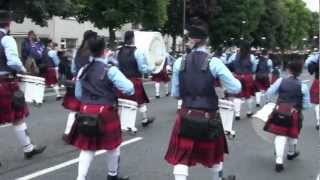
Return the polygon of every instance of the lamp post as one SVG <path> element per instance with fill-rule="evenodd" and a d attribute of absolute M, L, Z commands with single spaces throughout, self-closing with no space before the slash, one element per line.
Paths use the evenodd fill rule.
<path fill-rule="evenodd" d="M 182 24 L 183 22 L 182 27 L 182 44 L 183 42 L 182 48 L 182 52 L 185 53 L 185 43 L 186 45 L 184 34 L 185 34 L 186 22 L 186 0 L 183 0 L 183 19 L 181 20 L 183 20 Z"/>

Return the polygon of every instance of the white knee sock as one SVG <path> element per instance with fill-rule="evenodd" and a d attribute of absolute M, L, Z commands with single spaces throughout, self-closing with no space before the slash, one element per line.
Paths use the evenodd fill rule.
<path fill-rule="evenodd" d="M 296 148 L 298 141 L 298 139 L 294 138 L 288 138 L 288 153 L 286 154 L 290 155 L 294 155 L 296 152 Z"/>
<path fill-rule="evenodd" d="M 78 170 L 78 175 L 77 180 L 86 180 L 86 177 L 88 173 L 89 168 L 94 157 L 94 151 L 89 151 L 81 150 L 79 157 Z"/>
<path fill-rule="evenodd" d="M 34 149 L 34 145 L 33 145 L 29 136 L 27 132 L 27 126 L 25 122 L 23 123 L 18 125 L 14 125 L 13 127 L 16 135 L 20 143 L 23 148 L 23 151 L 26 152 L 30 152 Z"/>
<path fill-rule="evenodd" d="M 281 164 L 283 164 L 283 160 L 285 148 L 287 140 L 287 137 L 283 136 L 276 136 L 274 141 L 276 154 L 276 163 Z"/>
<path fill-rule="evenodd" d="M 247 98 L 247 103 L 248 109 L 247 114 L 251 114 L 253 111 L 253 104 L 254 100 L 251 96 L 248 100 Z"/>
<path fill-rule="evenodd" d="M 166 94 L 169 94 L 169 83 L 165 83 L 164 86 L 165 86 L 165 90 Z"/>
<path fill-rule="evenodd" d="M 212 180 L 222 180 L 223 176 L 223 164 L 222 162 L 218 164 L 213 166 L 211 169 L 213 174 L 212 175 Z"/>
<path fill-rule="evenodd" d="M 234 104 L 235 116 L 240 117 L 241 107 L 242 100 L 238 98 L 234 98 L 233 102 Z"/>
<path fill-rule="evenodd" d="M 156 96 L 160 96 L 160 83 L 158 82 L 155 83 L 155 88 Z"/>
<path fill-rule="evenodd" d="M 59 91 L 59 86 L 60 85 L 57 84 L 53 85 L 53 88 L 55 92 L 57 97 L 61 97 L 61 95 Z"/>
<path fill-rule="evenodd" d="M 146 122 L 148 120 L 147 111 L 147 106 L 144 104 L 142 104 L 139 108 L 139 110 L 142 115 L 142 120 L 143 118 L 142 122 Z"/>
<path fill-rule="evenodd" d="M 173 173 L 175 177 L 175 180 L 187 180 L 188 172 L 188 166 L 180 164 L 176 165 L 174 167 Z"/>
<path fill-rule="evenodd" d="M 68 117 L 65 130 L 64 133 L 66 135 L 68 135 L 70 132 L 75 121 L 75 118 L 76 112 L 70 112 L 68 116 Z"/>
<path fill-rule="evenodd" d="M 255 94 L 256 100 L 256 104 L 260 105 L 261 104 L 261 100 L 262 94 L 261 92 L 256 92 Z"/>
<path fill-rule="evenodd" d="M 113 150 L 108 150 L 106 154 L 107 163 L 108 165 L 108 175 L 112 176 L 116 176 L 118 173 L 119 164 L 120 152 L 120 147 L 117 148 Z"/>
<path fill-rule="evenodd" d="M 177 109 L 180 110 L 182 106 L 182 100 L 178 100 L 177 103 Z"/>
<path fill-rule="evenodd" d="M 320 112 L 319 104 L 315 106 L 316 120 L 317 125 L 320 125 L 320 114 L 319 110 Z"/>

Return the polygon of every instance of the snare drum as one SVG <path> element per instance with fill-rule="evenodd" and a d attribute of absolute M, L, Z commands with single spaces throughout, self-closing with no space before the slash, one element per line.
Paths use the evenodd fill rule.
<path fill-rule="evenodd" d="M 40 77 L 33 76 L 27 75 L 18 75 L 19 78 L 21 78 L 20 88 L 24 93 L 26 102 L 40 104 L 44 103 L 43 102 L 43 101 L 45 90 L 45 79 Z"/>
<path fill-rule="evenodd" d="M 138 104 L 134 101 L 123 99 L 118 99 L 118 110 L 120 118 L 121 124 L 121 129 L 125 131 L 128 131 L 137 132 L 137 129 L 135 125 L 136 124 L 136 120 L 137 108 Z"/>

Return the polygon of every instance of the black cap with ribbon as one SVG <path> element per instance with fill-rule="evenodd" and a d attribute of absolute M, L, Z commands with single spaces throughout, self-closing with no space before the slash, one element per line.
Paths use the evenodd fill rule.
<path fill-rule="evenodd" d="M 204 21 L 199 18 L 194 18 L 190 21 L 190 25 L 188 26 L 189 36 L 190 38 L 197 39 L 206 39 L 208 36 L 208 24 Z"/>
<path fill-rule="evenodd" d="M 0 25 L 3 27 L 10 24 L 11 20 L 11 13 L 8 11 L 4 10 L 0 10 Z"/>

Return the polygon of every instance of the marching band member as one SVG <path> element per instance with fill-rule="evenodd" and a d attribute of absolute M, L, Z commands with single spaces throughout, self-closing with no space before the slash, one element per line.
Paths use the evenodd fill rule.
<path fill-rule="evenodd" d="M 273 64 L 271 59 L 269 58 L 267 50 L 263 50 L 261 54 L 258 59 L 258 63 L 256 71 L 255 82 L 256 88 L 258 92 L 255 93 L 256 101 L 256 106 L 259 107 L 260 107 L 261 103 L 261 99 L 263 92 L 267 90 L 269 88 L 270 84 L 270 78 L 269 76 L 272 71 Z"/>
<path fill-rule="evenodd" d="M 82 67 L 89 63 L 91 53 L 89 47 L 89 41 L 97 38 L 97 33 L 93 31 L 89 30 L 84 33 L 82 42 L 78 50 L 74 53 L 74 57 L 71 66 L 71 71 L 74 77 L 72 78 L 74 79 L 79 71 Z M 67 86 L 66 90 L 67 90 L 62 104 L 64 108 L 70 110 L 70 112 L 68 116 L 66 127 L 63 138 L 67 142 L 69 142 L 67 134 L 68 136 L 69 132 L 70 134 L 71 128 L 75 120 L 75 114 L 80 110 L 81 102 L 75 97 L 75 93 L 74 84 L 70 84 L 72 85 Z"/>
<path fill-rule="evenodd" d="M 117 96 L 115 88 L 128 95 L 134 95 L 134 90 L 132 82 L 125 77 L 117 67 L 108 65 L 108 60 L 105 56 L 104 53 L 106 46 L 103 38 L 98 38 L 95 40 L 90 40 L 89 45 L 93 58 L 89 64 L 85 66 L 80 70 L 77 78 L 79 83 L 76 83 L 76 96 L 80 99 L 81 103 L 80 113 L 77 114 L 76 123 L 74 124 L 73 131 L 69 134 L 70 144 L 81 150 L 79 157 L 78 175 L 77 180 L 85 180 L 91 163 L 94 157 L 95 151 L 100 150 L 107 150 L 106 157 L 108 164 L 108 180 L 127 180 L 128 176 L 123 178 L 118 176 L 118 171 L 120 152 L 120 145 L 122 141 L 120 120 L 117 109 Z M 92 125 L 88 124 L 87 122 L 96 122 Z"/>
<path fill-rule="evenodd" d="M 264 128 L 265 131 L 272 133 L 276 135 L 274 142 L 275 148 L 276 160 L 275 171 L 280 172 L 284 170 L 283 162 L 285 147 L 288 141 L 288 145 L 287 160 L 293 160 L 299 156 L 299 153 L 296 149 L 301 128 L 303 119 L 302 110 L 310 107 L 310 99 L 308 87 L 307 85 L 302 83 L 297 77 L 302 73 L 303 67 L 303 59 L 299 60 L 292 60 L 288 62 L 288 68 L 289 76 L 285 78 L 280 78 L 267 90 L 266 94 L 267 96 L 274 95 L 278 94 L 278 99 L 276 103 L 276 107 L 270 116 Z M 293 55 L 293 58 L 295 58 L 299 55 Z"/>
<path fill-rule="evenodd" d="M 27 130 L 27 125 L 24 119 L 28 116 L 29 113 L 27 105 L 24 100 L 24 95 L 19 89 L 18 79 L 15 76 L 16 73 L 25 73 L 26 71 L 19 57 L 16 42 L 13 37 L 7 34 L 10 29 L 11 18 L 10 17 L 10 13 L 6 11 L 0 11 L 0 124 L 11 123 L 18 140 L 22 147 L 24 152 L 25 159 L 29 159 L 38 154 L 42 153 L 46 148 L 45 146 L 38 147 L 32 143 L 31 139 Z"/>
<path fill-rule="evenodd" d="M 163 68 L 158 74 L 152 74 L 152 78 L 151 80 L 155 82 L 155 84 L 156 98 L 159 99 L 160 97 L 160 84 L 161 82 L 164 83 L 165 88 L 166 92 L 166 96 L 169 96 L 169 86 L 170 78 L 168 73 L 168 69 L 169 71 L 171 67 L 169 63 L 170 63 L 170 55 L 168 54 L 165 61 Z"/>
<path fill-rule="evenodd" d="M 124 38 L 124 44 L 119 50 L 117 57 L 119 65 L 119 68 L 124 75 L 133 82 L 135 89 L 135 93 L 133 96 L 129 96 L 119 93 L 119 98 L 127 99 L 132 100 L 137 102 L 139 106 L 139 110 L 142 114 L 143 119 L 142 122 L 142 126 L 145 127 L 154 122 L 155 118 L 153 117 L 148 117 L 147 112 L 147 108 L 146 103 L 149 103 L 149 100 L 143 86 L 143 82 L 141 78 L 142 74 L 146 74 L 154 71 L 147 66 L 144 54 L 138 49 L 134 45 L 134 31 L 126 31 Z"/>
<path fill-rule="evenodd" d="M 47 43 L 47 46 L 43 56 L 40 65 L 40 75 L 44 78 L 45 78 L 46 85 L 52 87 L 54 90 L 56 94 L 56 100 L 58 100 L 62 99 L 62 95 L 60 94 L 57 74 L 58 70 L 58 66 L 60 62 L 60 60 L 55 49 L 55 43 L 51 40 L 50 39 Z"/>
<path fill-rule="evenodd" d="M 310 74 L 315 76 L 314 79 L 313 83 L 310 90 L 311 102 L 311 103 L 315 104 L 316 122 L 316 129 L 319 130 L 320 126 L 320 117 L 319 112 L 320 114 L 319 103 L 319 95 L 320 91 L 319 86 L 320 86 L 319 77 L 319 66 L 320 56 L 320 52 L 318 52 L 313 54 L 308 57 L 305 63 L 305 65 L 308 69 Z"/>
<path fill-rule="evenodd" d="M 242 85 L 242 90 L 239 94 L 238 93 L 234 99 L 235 110 L 235 114 L 236 120 L 240 120 L 240 116 L 241 108 L 242 101 L 241 98 L 245 98 L 248 106 L 247 117 L 251 117 L 253 113 L 253 100 L 252 96 L 254 95 L 255 91 L 254 83 L 253 74 L 256 70 L 257 64 L 256 58 L 252 55 L 250 53 L 250 44 L 247 42 L 242 42 L 239 53 L 234 54 L 231 58 L 230 56 L 229 62 L 232 64 L 232 68 L 234 72 L 237 79 L 239 79 Z"/>
<path fill-rule="evenodd" d="M 218 97 L 215 92 L 215 88 L 213 82 L 214 77 L 219 77 L 226 89 L 231 93 L 238 93 L 241 89 L 241 85 L 239 81 L 233 77 L 232 73 L 227 68 L 221 61 L 214 58 L 210 60 L 206 44 L 206 40 L 208 36 L 208 31 L 206 26 L 200 24 L 191 26 L 189 36 L 191 41 L 195 44 L 191 53 L 182 58 L 180 58 L 174 63 L 172 81 L 172 96 L 183 99 L 182 109 L 177 112 L 176 121 L 172 133 L 168 149 L 165 158 L 168 163 L 174 166 L 173 173 L 176 180 L 186 180 L 188 175 L 188 167 L 193 166 L 199 163 L 206 167 L 211 169 L 212 173 L 212 180 L 222 180 L 222 171 L 223 167 L 224 153 L 228 152 L 226 140 L 222 124 L 217 115 L 218 105 Z M 205 124 L 201 123 L 202 119 Z"/>

